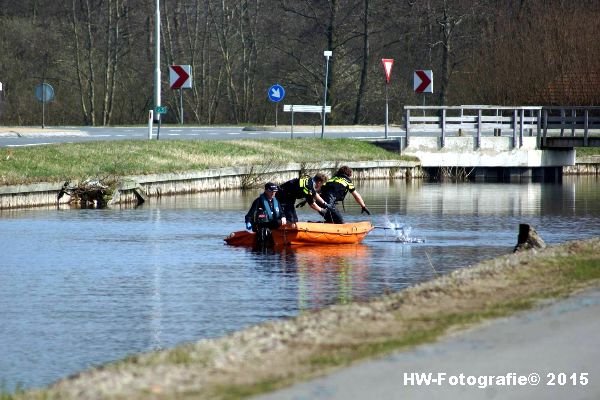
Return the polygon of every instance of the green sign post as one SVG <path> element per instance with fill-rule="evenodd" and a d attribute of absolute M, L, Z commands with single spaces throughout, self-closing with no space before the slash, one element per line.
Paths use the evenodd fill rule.
<path fill-rule="evenodd" d="M 156 114 L 166 114 L 168 110 L 168 107 L 166 106 L 156 106 L 154 111 L 155 111 Z M 160 127 L 162 118 L 158 118 L 157 141 L 158 139 L 159 141 L 160 131 Z"/>

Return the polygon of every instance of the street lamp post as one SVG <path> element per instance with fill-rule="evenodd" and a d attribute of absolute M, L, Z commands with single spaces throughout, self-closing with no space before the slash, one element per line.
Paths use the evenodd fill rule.
<path fill-rule="evenodd" d="M 157 121 L 160 122 L 160 114 L 156 109 L 161 106 L 161 83 L 160 60 L 160 27 L 161 23 L 160 16 L 160 0 L 156 0 L 155 5 L 156 9 L 155 10 L 155 60 L 154 83 L 154 94 L 155 116 Z"/>
<path fill-rule="evenodd" d="M 324 51 L 324 55 L 326 58 L 325 84 L 324 89 L 324 98 L 322 114 L 322 126 L 321 139 L 325 138 L 324 137 L 324 133 L 326 121 L 326 111 L 327 99 L 328 77 L 328 69 L 329 59 L 332 55 L 332 51 Z"/>

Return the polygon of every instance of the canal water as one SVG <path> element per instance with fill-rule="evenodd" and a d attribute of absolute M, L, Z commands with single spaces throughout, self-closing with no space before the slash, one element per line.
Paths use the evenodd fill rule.
<path fill-rule="evenodd" d="M 332 304 L 363 300 L 408 286 L 488 258 L 510 253 L 516 243 L 519 223 L 531 223 L 548 244 L 600 235 L 600 179 L 593 177 L 565 178 L 562 184 L 525 183 L 521 184 L 428 183 L 420 181 L 364 181 L 356 184 L 371 211 L 373 224 L 382 227 L 389 221 L 405 231 L 375 229 L 361 245 L 329 248 L 305 247 L 276 252 L 258 252 L 224 245 L 223 238 L 232 231 L 244 229 L 243 216 L 258 191 L 233 191 L 154 199 L 142 207 L 98 210 L 43 209 L 0 212 L 0 386 L 7 390 L 42 386 L 80 370 L 125 357 L 129 354 L 171 347 L 184 342 L 219 336 L 263 321 L 294 316 L 302 312 Z M 351 196 L 347 197 L 345 213 L 349 220 L 365 219 Z M 299 211 L 301 220 L 318 220 L 318 215 L 307 206 Z"/>

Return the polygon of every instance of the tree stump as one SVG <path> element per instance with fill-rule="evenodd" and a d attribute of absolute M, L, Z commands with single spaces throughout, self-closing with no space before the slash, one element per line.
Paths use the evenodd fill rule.
<path fill-rule="evenodd" d="M 520 224 L 519 229 L 518 242 L 513 251 L 514 252 L 535 249 L 540 249 L 546 247 L 546 245 L 544 241 L 539 235 L 534 228 L 533 228 L 528 224 Z"/>

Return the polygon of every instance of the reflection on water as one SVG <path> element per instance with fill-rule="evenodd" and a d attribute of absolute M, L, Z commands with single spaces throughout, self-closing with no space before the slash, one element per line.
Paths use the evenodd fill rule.
<path fill-rule="evenodd" d="M 531 223 L 548 243 L 600 235 L 600 183 L 597 178 L 565 178 L 562 184 L 432 184 L 419 181 L 383 181 L 356 183 L 371 212 L 373 225 L 384 226 L 385 218 L 412 229 L 409 236 L 426 239 L 424 243 L 400 243 L 380 228 L 370 233 L 361 245 L 330 247 L 303 247 L 261 252 L 224 245 L 223 238 L 231 232 L 244 229 L 243 215 L 259 191 L 213 193 L 160 199 L 138 208 L 119 208 L 100 210 L 28 210 L 0 212 L 0 378 L 10 390 L 18 381 L 26 387 L 44 385 L 68 374 L 136 352 L 158 349 L 197 339 L 217 336 L 266 320 L 293 316 L 301 312 L 332 304 L 359 301 L 432 278 L 436 271 L 442 273 L 511 251 L 516 242 L 518 223 Z M 361 220 L 360 208 L 352 201 L 346 203 L 348 220 Z M 301 220 L 319 220 L 318 215 L 307 207 L 298 210 Z"/>
<path fill-rule="evenodd" d="M 333 303 L 347 304 L 353 300 L 360 300 L 368 297 L 368 266 L 370 255 L 370 248 L 362 244 L 356 245 L 320 246 L 301 246 L 288 248 L 283 251 L 295 267 L 298 277 L 298 307 L 300 311 L 309 309 L 320 308 Z"/>

